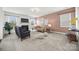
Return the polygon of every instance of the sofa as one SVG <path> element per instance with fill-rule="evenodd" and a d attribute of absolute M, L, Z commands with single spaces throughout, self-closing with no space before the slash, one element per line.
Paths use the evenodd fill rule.
<path fill-rule="evenodd" d="M 47 26 L 36 26 L 35 29 L 39 32 L 50 32 L 51 30 L 51 28 Z"/>

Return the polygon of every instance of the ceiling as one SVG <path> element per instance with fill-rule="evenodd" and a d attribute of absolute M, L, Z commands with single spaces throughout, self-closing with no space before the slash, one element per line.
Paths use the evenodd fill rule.
<path fill-rule="evenodd" d="M 3 7 L 3 10 L 9 12 L 13 12 L 14 13 L 27 15 L 35 17 L 37 17 L 45 15 L 56 12 L 62 10 L 69 8 L 70 7 Z"/>

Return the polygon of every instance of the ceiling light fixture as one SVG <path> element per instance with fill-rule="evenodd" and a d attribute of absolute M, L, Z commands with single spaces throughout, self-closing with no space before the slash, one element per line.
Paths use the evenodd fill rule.
<path fill-rule="evenodd" d="M 32 13 L 33 12 L 37 12 L 36 13 L 40 11 L 40 9 L 38 8 L 31 8 Z"/>

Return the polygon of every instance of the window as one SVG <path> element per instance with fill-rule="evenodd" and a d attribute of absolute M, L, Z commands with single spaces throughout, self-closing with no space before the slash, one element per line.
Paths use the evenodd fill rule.
<path fill-rule="evenodd" d="M 16 25 L 16 21 L 17 17 L 15 16 L 10 16 L 6 15 L 5 18 L 4 25 L 6 21 L 7 22 L 8 22 L 12 24 L 12 26 L 15 26 Z"/>
<path fill-rule="evenodd" d="M 6 22 L 16 22 L 16 16 L 5 16 L 6 18 Z"/>
<path fill-rule="evenodd" d="M 47 25 L 48 24 L 48 20 L 46 19 L 38 19 L 37 22 L 38 25 Z"/>
<path fill-rule="evenodd" d="M 64 14 L 60 15 L 60 27 L 70 27 L 70 23 L 71 17 L 71 13 L 66 13 L 68 14 Z"/>

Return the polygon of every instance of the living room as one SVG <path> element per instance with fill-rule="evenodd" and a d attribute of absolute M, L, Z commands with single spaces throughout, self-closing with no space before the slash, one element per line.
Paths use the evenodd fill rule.
<path fill-rule="evenodd" d="M 79 26 L 78 28 L 79 22 L 78 24 L 79 20 L 78 17 L 79 12 L 79 8 L 73 7 L 1 7 L 0 10 L 0 16 L 1 14 L 0 20 L 1 18 L 0 23 L 0 41 L 1 39 L 0 50 L 3 51 L 77 51 L 79 46 L 78 45 L 78 38 Z"/>

